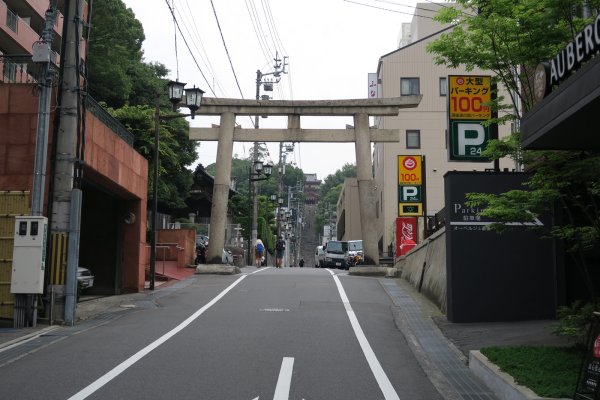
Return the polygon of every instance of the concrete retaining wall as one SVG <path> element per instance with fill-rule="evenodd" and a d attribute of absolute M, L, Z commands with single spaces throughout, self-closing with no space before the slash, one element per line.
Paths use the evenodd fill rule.
<path fill-rule="evenodd" d="M 401 277 L 409 282 L 418 289 L 427 297 L 436 304 L 443 313 L 446 313 L 447 298 L 446 291 L 446 251 L 445 228 L 442 228 L 412 250 L 405 256 L 401 258 L 397 266 L 401 271 Z"/>

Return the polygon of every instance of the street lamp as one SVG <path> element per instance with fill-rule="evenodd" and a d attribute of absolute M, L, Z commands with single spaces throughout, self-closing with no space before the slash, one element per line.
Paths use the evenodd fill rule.
<path fill-rule="evenodd" d="M 155 283 L 156 245 L 157 237 L 156 236 L 157 215 L 158 175 L 159 149 L 159 129 L 161 120 L 190 117 L 194 120 L 195 113 L 200 107 L 204 91 L 195 87 L 191 89 L 185 89 L 186 84 L 176 81 L 170 81 L 167 85 L 170 100 L 173 106 L 173 111 L 176 111 L 184 96 L 186 99 L 186 105 L 190 110 L 191 114 L 180 114 L 164 116 L 160 116 L 160 94 L 157 93 L 155 113 L 154 140 L 154 149 L 153 160 L 154 164 L 153 175 L 151 234 L 150 273 L 150 284 L 149 289 L 154 291 Z"/>
<path fill-rule="evenodd" d="M 262 181 L 269 179 L 272 174 L 273 165 L 269 163 L 265 164 L 260 160 L 255 160 L 252 166 L 249 167 L 249 184 L 248 188 L 249 200 L 249 209 L 251 208 L 253 204 L 257 204 L 253 200 L 257 193 L 252 193 L 252 182 Z M 251 227 L 252 231 L 257 231 L 257 213 L 253 210 L 249 210 L 250 215 L 252 213 L 252 223 Z M 248 241 L 247 249 L 248 251 L 248 265 L 252 265 L 251 251 L 252 235 L 250 235 Z"/>

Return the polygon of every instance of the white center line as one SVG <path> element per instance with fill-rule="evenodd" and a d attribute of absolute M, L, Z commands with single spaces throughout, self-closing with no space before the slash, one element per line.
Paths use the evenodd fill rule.
<path fill-rule="evenodd" d="M 274 395 L 273 400 L 289 400 L 289 395 L 291 383 L 292 374 L 293 370 L 294 358 L 290 357 L 284 357 L 282 363 Z"/>
<path fill-rule="evenodd" d="M 332 275 L 337 287 L 356 337 L 375 378 L 384 396 L 385 400 L 401 400 L 393 387 L 370 345 L 350 304 L 349 300 L 339 279 L 331 270 L 327 269 L 328 272 Z"/>

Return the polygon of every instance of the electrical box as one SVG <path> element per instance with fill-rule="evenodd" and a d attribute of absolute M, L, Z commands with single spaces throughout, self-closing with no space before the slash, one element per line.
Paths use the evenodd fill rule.
<path fill-rule="evenodd" d="M 45 262 L 47 231 L 48 222 L 46 217 L 38 216 L 15 216 L 15 226 L 13 256 L 11 282 L 11 293 L 18 294 L 39 294 L 43 293 L 45 269 Z"/>

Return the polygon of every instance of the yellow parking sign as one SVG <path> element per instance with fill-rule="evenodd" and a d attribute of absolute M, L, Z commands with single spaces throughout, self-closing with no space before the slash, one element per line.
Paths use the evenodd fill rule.
<path fill-rule="evenodd" d="M 409 156 L 403 156 L 399 155 L 398 158 L 398 185 L 422 185 L 422 156 L 411 155 Z"/>

